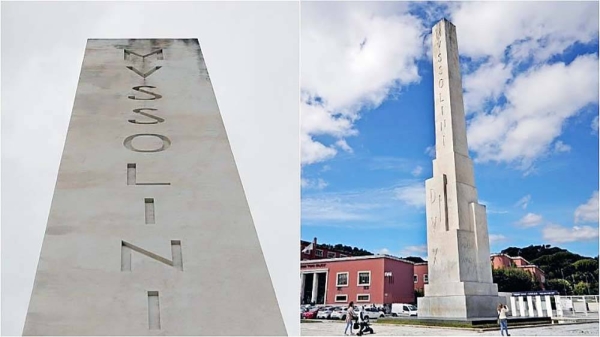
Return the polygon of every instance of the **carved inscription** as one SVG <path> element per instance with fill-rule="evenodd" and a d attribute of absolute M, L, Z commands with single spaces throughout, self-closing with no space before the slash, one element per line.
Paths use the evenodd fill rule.
<path fill-rule="evenodd" d="M 154 330 L 160 330 L 160 314 L 159 295 L 159 291 L 148 291 L 148 319 L 149 329 Z"/>
<path fill-rule="evenodd" d="M 136 134 L 126 137 L 123 143 L 126 148 L 133 151 L 138 152 L 158 152 L 163 151 L 170 147 L 171 141 L 165 136 L 157 134 Z M 161 140 L 162 144 L 161 146 L 154 149 L 139 149 L 133 146 L 133 140 L 137 137 L 142 137 L 144 136 L 155 137 Z"/>
<path fill-rule="evenodd" d="M 442 90 L 445 86 L 443 75 L 443 55 L 441 45 L 442 32 L 441 29 L 441 24 L 438 24 L 436 28 L 434 33 L 435 37 L 435 47 L 434 55 L 435 67 L 437 68 L 438 80 L 438 101 L 436 105 L 439 109 L 438 121 L 440 129 L 441 143 L 442 147 L 445 147 L 446 127 L 446 122 L 447 114 L 444 113 L 444 109 L 446 104 L 443 98 Z"/>
<path fill-rule="evenodd" d="M 142 61 L 145 61 L 145 58 L 152 55 L 155 55 L 157 60 L 163 60 L 163 50 L 161 49 L 155 50 L 151 52 L 144 55 L 139 54 L 135 52 L 125 49 L 124 50 L 124 60 L 132 60 L 133 56 L 136 56 L 142 59 Z"/>
<path fill-rule="evenodd" d="M 171 252 L 172 256 L 170 260 L 125 241 L 121 241 L 121 271 L 131 271 L 131 256 L 133 251 L 183 271 L 183 265 L 181 241 L 177 240 L 171 240 Z M 161 152 L 169 148 L 171 144 L 170 139 L 163 135 L 152 133 L 138 133 L 124 138 L 123 144 L 126 148 L 134 152 L 149 153 Z M 144 68 L 146 57 L 155 56 L 157 60 L 163 60 L 163 49 L 158 49 L 145 54 L 141 54 L 124 49 L 124 60 L 141 59 L 141 70 L 131 65 L 125 67 L 138 75 L 144 80 L 144 84 L 147 78 L 163 66 L 154 66 L 148 70 Z M 148 291 L 148 326 L 150 330 L 161 330 L 160 317 L 159 295 L 158 291 Z M 139 107 L 132 111 L 148 119 L 128 119 L 129 123 L 146 127 L 165 122 L 165 118 L 157 117 L 153 112 L 158 110 L 151 107 Z M 164 97 L 156 92 L 146 89 L 158 89 L 153 85 L 141 85 L 132 87 L 133 90 L 146 95 L 128 95 L 128 99 L 139 101 L 154 101 Z M 145 224 L 156 224 L 155 203 L 154 198 L 144 198 L 144 212 Z M 127 185 L 170 185 L 170 183 L 137 183 L 137 168 L 135 163 L 127 163 Z M 137 147 L 134 144 L 134 140 L 139 137 Z"/>
<path fill-rule="evenodd" d="M 429 196 L 429 200 L 430 204 L 435 205 L 436 199 L 440 199 L 436 196 L 436 192 L 434 189 L 430 189 Z M 434 230 L 437 223 L 437 221 L 439 214 L 440 213 L 436 214 L 432 214 L 430 217 L 430 225 Z"/>
<path fill-rule="evenodd" d="M 141 88 L 149 88 L 154 89 L 157 87 L 151 86 L 141 85 L 143 86 L 136 86 L 132 88 L 133 90 L 147 94 L 153 96 L 151 97 L 142 98 L 134 95 L 129 95 L 128 97 L 129 99 L 138 100 L 154 100 L 162 98 L 162 95 L 161 95 Z"/>
<path fill-rule="evenodd" d="M 125 241 L 121 241 L 121 271 L 132 271 L 131 260 L 132 252 L 136 252 L 143 255 L 165 264 L 174 268 L 182 271 L 183 267 L 181 245 L 181 241 L 177 240 L 172 240 L 171 243 L 172 259 L 170 260 L 159 255 L 144 249 Z"/>
<path fill-rule="evenodd" d="M 154 115 L 141 111 L 144 110 L 153 111 L 157 111 L 157 109 L 151 108 L 136 108 L 138 109 L 133 109 L 133 112 L 150 118 L 154 120 L 150 121 L 139 121 L 135 119 L 131 119 L 127 121 L 134 124 L 155 124 L 162 123 L 165 121 L 164 119 Z"/>
<path fill-rule="evenodd" d="M 137 69 L 132 66 L 127 66 L 125 67 L 131 70 L 140 76 L 145 79 L 157 70 L 161 68 L 161 66 L 156 66 L 145 73 L 143 73 Z"/>
<path fill-rule="evenodd" d="M 128 163 L 127 166 L 127 185 L 170 185 L 170 183 L 168 182 L 137 182 L 137 165 L 134 163 Z"/>

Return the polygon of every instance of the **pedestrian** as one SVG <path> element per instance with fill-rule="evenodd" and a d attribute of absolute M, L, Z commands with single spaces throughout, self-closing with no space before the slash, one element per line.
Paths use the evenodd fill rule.
<path fill-rule="evenodd" d="M 346 326 L 344 331 L 344 335 L 347 335 L 348 328 L 350 328 L 350 335 L 354 335 L 352 331 L 352 328 L 354 316 L 354 306 L 353 301 L 351 301 L 347 309 L 346 318 Z"/>
<path fill-rule="evenodd" d="M 508 331 L 507 321 L 507 317 L 506 314 L 509 310 L 507 306 L 502 304 L 499 304 L 497 308 L 498 316 L 498 318 L 500 326 L 501 335 L 504 336 L 504 331 L 506 331 L 506 336 L 511 336 Z"/>
<path fill-rule="evenodd" d="M 363 333 L 365 326 L 366 328 L 365 324 L 364 309 L 365 309 L 363 305 L 362 307 L 361 305 L 360 310 L 358 317 L 358 321 L 360 328 L 359 333 L 358 331 L 357 336 L 361 336 Z"/>

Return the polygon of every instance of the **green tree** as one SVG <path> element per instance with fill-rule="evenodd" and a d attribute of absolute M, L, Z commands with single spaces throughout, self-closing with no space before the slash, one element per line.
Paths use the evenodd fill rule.
<path fill-rule="evenodd" d="M 554 290 L 558 291 L 561 295 L 569 295 L 573 294 L 573 289 L 571 283 L 566 280 L 562 279 L 551 279 L 546 281 L 546 289 L 549 290 Z"/>
<path fill-rule="evenodd" d="M 402 258 L 404 259 L 415 263 L 418 263 L 427 262 L 424 260 L 420 257 L 409 256 L 407 257 Z"/>
<path fill-rule="evenodd" d="M 579 282 L 574 286 L 574 290 L 573 291 L 575 295 L 585 295 L 589 294 L 589 284 L 588 284 L 584 282 Z"/>
<path fill-rule="evenodd" d="M 499 269 L 492 269 L 493 282 L 498 284 L 498 291 L 505 292 L 532 291 L 535 287 L 534 282 L 532 275 L 528 272 L 524 270 L 517 268 L 503 268 Z"/>

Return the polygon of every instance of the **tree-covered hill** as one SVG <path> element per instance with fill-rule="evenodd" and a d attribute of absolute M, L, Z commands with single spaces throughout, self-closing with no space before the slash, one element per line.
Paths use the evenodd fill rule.
<path fill-rule="evenodd" d="M 598 294 L 598 255 L 595 258 L 582 256 L 561 248 L 548 245 L 532 245 L 524 248 L 510 247 L 502 250 L 501 253 L 514 257 L 519 256 L 523 257 L 531 263 L 536 265 L 545 272 L 546 280 L 545 288 L 549 290 L 556 290 L 568 295 Z M 499 287 L 506 282 L 512 283 L 503 273 L 503 278 L 498 278 Z"/>

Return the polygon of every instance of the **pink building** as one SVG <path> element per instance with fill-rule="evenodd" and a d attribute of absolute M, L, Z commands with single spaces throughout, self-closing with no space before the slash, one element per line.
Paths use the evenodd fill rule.
<path fill-rule="evenodd" d="M 420 263 L 415 263 L 414 266 L 414 274 L 413 278 L 414 286 L 414 290 L 421 290 L 421 292 L 424 288 L 424 285 L 428 283 L 428 267 L 427 262 L 424 262 Z"/>
<path fill-rule="evenodd" d="M 346 252 L 330 249 L 325 245 L 317 245 L 317 238 L 315 237 L 312 242 L 306 241 L 301 240 L 300 244 L 301 252 L 301 260 L 314 260 L 334 258 L 341 258 L 346 257 L 353 256 L 352 252 Z"/>
<path fill-rule="evenodd" d="M 511 257 L 505 254 L 492 254 L 490 258 L 491 260 L 492 268 L 496 269 L 512 267 L 520 268 L 529 272 L 532 276 L 538 283 L 541 289 L 544 290 L 545 277 L 545 273 L 536 265 L 532 264 L 528 261 L 522 257 Z"/>
<path fill-rule="evenodd" d="M 305 261 L 301 261 L 301 303 L 309 303 L 337 305 L 346 305 L 351 301 L 360 304 L 368 305 L 369 304 L 382 305 L 394 303 L 414 303 L 414 275 L 413 262 L 386 255 L 373 255 L 371 256 L 351 257 Z"/>

